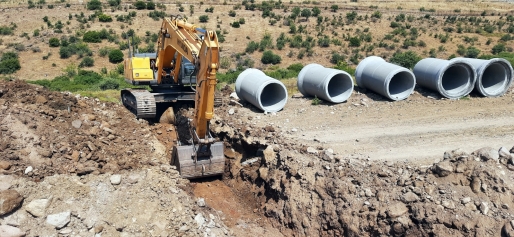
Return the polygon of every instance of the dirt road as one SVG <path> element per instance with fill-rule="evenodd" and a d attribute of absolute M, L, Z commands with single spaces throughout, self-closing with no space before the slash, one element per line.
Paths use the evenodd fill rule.
<path fill-rule="evenodd" d="M 311 98 L 290 98 L 284 110 L 275 114 L 263 115 L 253 115 L 256 119 L 251 120 L 260 126 L 271 125 L 280 126 L 285 137 L 303 144 L 314 147 L 320 146 L 333 149 L 335 153 L 345 156 L 356 156 L 368 158 L 375 160 L 407 160 L 430 164 L 439 159 L 445 151 L 460 148 L 464 150 L 471 151 L 478 147 L 491 146 L 497 148 L 511 145 L 514 138 L 514 127 L 513 112 L 514 96 L 511 89 L 505 96 L 498 98 L 485 98 L 474 96 L 459 100 L 452 100 L 442 99 L 426 91 L 421 91 L 424 95 L 416 92 L 404 101 L 391 102 L 382 100 L 379 96 L 371 93 L 354 93 L 347 103 L 337 104 L 323 103 L 317 106 L 311 105 Z M 245 113 L 245 108 L 239 110 Z M 252 116 L 251 111 L 247 116 Z"/>

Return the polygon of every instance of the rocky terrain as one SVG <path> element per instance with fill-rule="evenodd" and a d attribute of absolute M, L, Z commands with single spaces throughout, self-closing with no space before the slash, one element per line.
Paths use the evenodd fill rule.
<path fill-rule="evenodd" d="M 451 101 L 416 94 L 406 101 L 392 103 L 376 99 L 373 93 L 357 93 L 347 104 L 308 106 L 309 98 L 293 96 L 284 110 L 274 114 L 262 114 L 245 102 L 231 97 L 229 87 L 222 90 L 225 104 L 216 108 L 216 117 L 210 126 L 218 138 L 225 142 L 226 170 L 223 179 L 189 181 L 181 178 L 173 165 L 169 165 L 169 150 L 177 140 L 176 127 L 137 119 L 122 106 L 68 93 L 53 92 L 19 81 L 1 81 L 0 86 L 0 162 L 2 174 L 0 178 L 0 236 L 380 236 L 514 236 L 513 190 L 514 168 L 512 144 L 508 124 L 495 137 L 511 146 L 477 146 L 472 150 L 444 147 L 434 164 L 432 155 L 418 163 L 421 152 L 403 151 L 412 157 L 408 159 L 383 159 L 377 154 L 371 156 L 359 150 L 346 150 L 349 145 L 326 139 L 337 126 L 311 127 L 317 113 L 304 113 L 299 119 L 291 115 L 302 109 L 343 116 L 361 116 L 359 122 L 354 122 L 356 127 L 371 123 L 374 111 L 382 111 L 381 115 L 395 119 L 396 106 L 413 115 L 408 121 L 423 120 L 423 109 L 430 113 L 431 106 L 422 107 L 418 104 L 433 104 L 443 111 L 452 110 L 454 105 L 466 108 L 479 105 L 488 108 L 488 113 L 468 110 L 470 122 L 497 119 L 510 114 L 503 109 L 492 109 L 490 103 L 500 108 L 512 103 L 512 91 L 500 98 L 490 99 L 471 97 L 467 100 Z M 398 126 L 377 118 L 374 123 L 375 129 Z M 404 139 L 401 134 L 384 134 L 395 145 Z M 444 120 L 430 120 L 426 127 L 438 127 Z M 327 136 L 318 135 L 307 139 L 309 132 L 326 131 Z M 455 140 L 451 135 L 444 134 L 439 142 Z M 454 131 L 464 131 L 475 128 L 462 125 Z M 482 144 L 477 139 L 470 133 L 471 144 Z M 485 122 L 480 128 L 485 131 L 490 129 Z M 468 140 L 463 139 L 462 147 L 468 146 Z M 490 135 L 482 132 L 482 139 Z M 449 111 L 445 118 L 454 116 Z"/>

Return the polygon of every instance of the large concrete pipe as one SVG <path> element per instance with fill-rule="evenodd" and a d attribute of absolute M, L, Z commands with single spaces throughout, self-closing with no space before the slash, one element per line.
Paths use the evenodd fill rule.
<path fill-rule="evenodd" d="M 475 84 L 475 90 L 479 92 L 482 96 L 489 97 L 497 97 L 502 95 L 508 90 L 512 83 L 513 73 L 513 69 L 511 65 L 507 60 L 500 58 L 495 58 L 488 60 L 477 59 L 469 58 L 463 58 L 475 67 L 477 75 L 477 78 Z"/>
<path fill-rule="evenodd" d="M 451 60 L 447 60 L 432 58 L 427 58 L 420 61 L 414 66 L 413 71 L 416 77 L 418 85 L 437 91 L 443 96 L 452 99 L 459 98 L 468 94 L 473 90 L 476 79 L 476 72 L 474 66 L 469 63 L 465 59 L 459 58 Z"/>
<path fill-rule="evenodd" d="M 409 70 L 403 67 L 393 64 L 387 62 L 382 58 L 375 56 L 370 56 L 361 61 L 357 66 L 355 74 L 357 85 L 364 88 L 369 89 L 391 100 L 402 100 L 408 97 L 414 90 L 416 79 L 413 73 Z"/>
<path fill-rule="evenodd" d="M 238 97 L 249 102 L 260 109 L 266 112 L 276 112 L 282 109 L 286 105 L 288 94 L 285 85 L 281 82 L 264 74 L 263 72 L 257 69 L 249 68 L 242 72 L 237 78 L 235 87 Z"/>
<path fill-rule="evenodd" d="M 344 71 L 324 67 L 321 65 L 313 63 L 306 66 L 299 72 L 297 83 L 298 90 L 305 96 L 315 96 L 333 103 L 340 103 L 346 101 L 351 95 L 353 91 L 353 80 L 350 74 Z"/>

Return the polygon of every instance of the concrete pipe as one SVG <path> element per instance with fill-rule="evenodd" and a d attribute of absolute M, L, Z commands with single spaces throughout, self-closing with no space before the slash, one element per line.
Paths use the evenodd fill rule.
<path fill-rule="evenodd" d="M 340 103 L 346 101 L 351 95 L 353 91 L 353 80 L 350 74 L 344 71 L 324 67 L 321 65 L 312 63 L 306 66 L 301 70 L 298 76 L 297 85 L 300 92 L 305 96 L 314 96 L 333 103 Z"/>
<path fill-rule="evenodd" d="M 458 58 L 460 59 L 447 60 L 432 58 L 427 58 L 420 61 L 414 66 L 413 71 L 416 77 L 418 85 L 437 91 L 446 98 L 455 99 L 459 98 L 468 94 L 473 90 L 476 79 L 476 74 L 474 66 L 469 63 L 464 59 Z"/>
<path fill-rule="evenodd" d="M 413 91 L 416 83 L 416 79 L 413 73 L 409 70 L 403 67 L 393 64 L 387 62 L 382 58 L 375 56 L 370 56 L 361 61 L 357 66 L 355 74 L 357 85 L 363 88 L 369 89 L 389 99 L 396 101 L 406 99 Z"/>
<path fill-rule="evenodd" d="M 265 112 L 276 112 L 282 109 L 286 105 L 288 94 L 285 85 L 281 82 L 264 74 L 263 72 L 257 69 L 249 68 L 242 72 L 237 79 L 235 88 L 238 97 L 252 104 Z"/>
<path fill-rule="evenodd" d="M 475 84 L 475 90 L 479 92 L 482 96 L 489 97 L 497 97 L 502 95 L 508 90 L 512 83 L 513 73 L 513 69 L 511 65 L 507 60 L 500 58 L 495 58 L 488 60 L 477 59 L 469 58 L 463 58 L 475 67 L 476 71 L 477 77 Z"/>

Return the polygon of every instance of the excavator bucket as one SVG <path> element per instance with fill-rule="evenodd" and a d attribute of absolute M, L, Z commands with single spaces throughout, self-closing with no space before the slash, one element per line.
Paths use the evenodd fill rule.
<path fill-rule="evenodd" d="M 192 179 L 212 176 L 223 175 L 225 166 L 224 147 L 223 142 L 217 142 L 210 145 L 210 151 L 198 151 L 199 147 L 198 145 L 182 146 L 175 146 L 173 152 L 173 157 L 174 163 L 183 178 Z M 195 162 L 195 156 L 197 157 Z M 198 155 L 203 154 L 205 155 Z"/>

